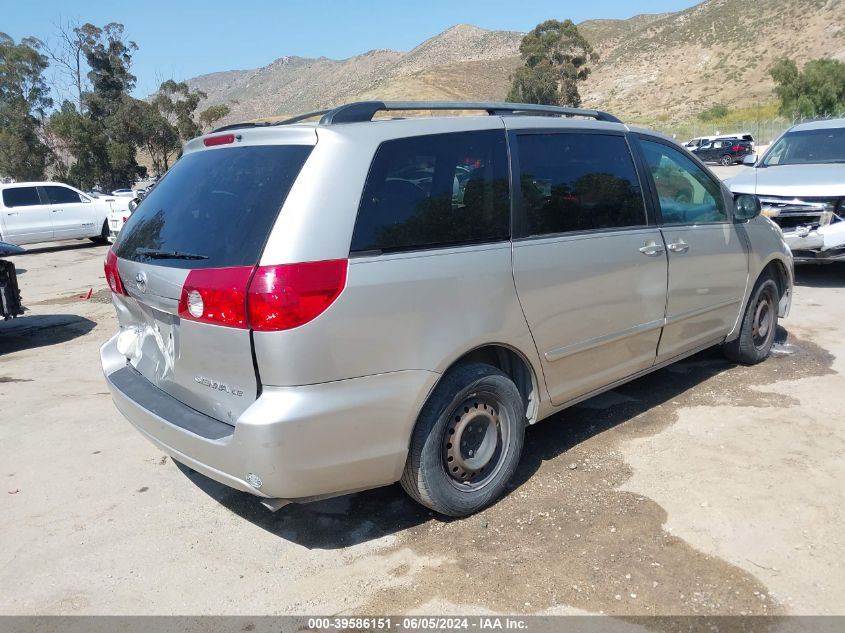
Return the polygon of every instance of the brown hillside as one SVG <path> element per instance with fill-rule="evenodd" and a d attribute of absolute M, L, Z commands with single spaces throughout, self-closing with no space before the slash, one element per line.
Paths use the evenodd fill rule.
<path fill-rule="evenodd" d="M 636 16 L 627 20 L 590 20 L 578 25 L 601 56 L 588 82 L 581 89 L 584 105 L 606 109 L 626 119 L 649 122 L 688 119 L 717 102 L 741 108 L 772 101 L 772 83 L 767 71 L 778 57 L 786 55 L 802 62 L 825 55 L 845 60 L 845 0 L 710 0 L 678 13 Z M 469 25 L 457 25 L 426 41 L 407 53 L 378 49 L 344 60 L 283 57 L 260 69 L 214 73 L 189 80 L 191 85 L 208 93 L 208 104 L 228 103 L 233 110 L 227 121 L 274 117 L 319 109 L 356 99 L 411 99 L 504 100 L 513 71 L 519 66 L 518 48 L 523 34 L 510 31 L 490 31 Z"/>

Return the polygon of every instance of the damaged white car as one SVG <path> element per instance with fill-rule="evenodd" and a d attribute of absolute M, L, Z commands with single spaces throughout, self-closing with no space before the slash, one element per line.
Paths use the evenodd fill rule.
<path fill-rule="evenodd" d="M 778 138 L 758 161 L 751 155 L 744 162 L 754 166 L 727 183 L 734 194 L 755 194 L 760 200 L 763 214 L 780 227 L 797 263 L 823 263 L 845 259 L 845 118 L 796 125 Z"/>

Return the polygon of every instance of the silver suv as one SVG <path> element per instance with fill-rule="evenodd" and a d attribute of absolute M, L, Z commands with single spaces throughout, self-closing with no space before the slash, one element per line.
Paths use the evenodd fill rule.
<path fill-rule="evenodd" d="M 772 144 L 758 162 L 754 156 L 746 156 L 745 164 L 753 166 L 727 183 L 735 194 L 758 195 L 763 208 L 762 213 L 780 226 L 797 263 L 829 263 L 835 261 L 845 261 L 845 118 L 799 124 L 788 130 Z"/>
<path fill-rule="evenodd" d="M 746 196 L 737 201 L 703 165 L 669 138 L 626 126 L 604 112 L 517 104 L 366 102 L 324 111 L 318 123 L 306 123 L 307 115 L 282 123 L 232 125 L 186 143 L 185 153 L 129 219 L 104 264 L 121 330 L 101 348 L 103 368 L 117 408 L 149 439 L 177 461 L 231 487 L 257 495 L 271 508 L 399 482 L 415 500 L 441 513 L 458 517 L 481 509 L 501 495 L 520 458 L 525 427 L 589 397 L 716 344 L 739 363 L 756 363 L 768 356 L 778 319 L 789 311 L 794 264 L 778 229 L 759 213 L 757 198 Z M 480 110 L 482 115 L 372 120 L 380 112 L 419 110 Z"/>

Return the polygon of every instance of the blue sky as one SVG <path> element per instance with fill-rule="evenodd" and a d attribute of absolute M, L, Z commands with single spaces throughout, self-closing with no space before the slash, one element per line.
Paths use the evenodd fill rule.
<path fill-rule="evenodd" d="M 141 97 L 153 91 L 161 80 L 172 78 L 179 80 L 209 72 L 260 67 L 284 55 L 343 58 L 378 48 L 406 50 L 455 24 L 468 22 L 485 28 L 526 31 L 547 18 L 582 20 L 598 18 L 626 18 L 638 13 L 652 13 L 679 10 L 695 5 L 699 0 L 600 0 L 584 3 L 537 0 L 485 0 L 474 2 L 447 0 L 391 0 L 355 1 L 329 0 L 260 2 L 253 0 L 219 2 L 215 0 L 155 0 L 124 2 L 117 0 L 32 0 L 28 2 L 0 0 L 1 29 L 16 39 L 29 35 L 48 41 L 61 19 L 76 18 L 101 26 L 111 21 L 125 24 L 128 37 L 140 45 L 133 61 L 133 70 L 138 79 L 136 94 Z"/>

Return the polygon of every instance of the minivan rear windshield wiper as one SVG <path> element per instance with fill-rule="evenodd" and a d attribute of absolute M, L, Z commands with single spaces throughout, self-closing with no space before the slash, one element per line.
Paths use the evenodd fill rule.
<path fill-rule="evenodd" d="M 194 260 L 204 260 L 209 258 L 205 255 L 173 251 L 169 251 L 141 248 L 135 249 L 135 254 L 144 257 L 152 259 L 171 259 Z"/>

